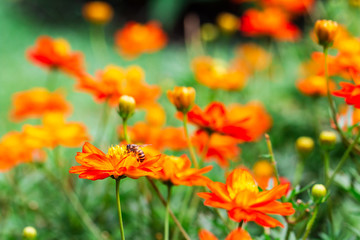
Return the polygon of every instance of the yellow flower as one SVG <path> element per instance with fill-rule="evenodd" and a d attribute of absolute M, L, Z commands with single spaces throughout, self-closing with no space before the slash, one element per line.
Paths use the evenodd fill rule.
<path fill-rule="evenodd" d="M 217 18 L 217 24 L 219 25 L 220 29 L 227 33 L 232 33 L 236 31 L 239 27 L 240 19 L 239 21 L 238 17 L 230 13 L 227 13 L 223 12 L 225 13 L 220 13 Z"/>
<path fill-rule="evenodd" d="M 84 18 L 88 21 L 95 24 L 100 24 L 100 25 L 108 23 L 112 18 L 113 16 L 113 10 L 111 6 L 108 3 L 100 1 L 93 1 L 87 3 L 83 6 L 82 13 Z"/>

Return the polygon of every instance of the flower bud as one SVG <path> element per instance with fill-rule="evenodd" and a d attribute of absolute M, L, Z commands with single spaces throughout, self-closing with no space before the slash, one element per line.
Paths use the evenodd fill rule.
<path fill-rule="evenodd" d="M 227 33 L 234 33 L 239 28 L 240 22 L 240 21 L 238 17 L 230 13 L 220 13 L 217 18 L 217 23 L 221 30 Z"/>
<path fill-rule="evenodd" d="M 82 13 L 84 18 L 88 21 L 95 24 L 100 24 L 100 25 L 108 23 L 112 18 L 113 16 L 113 10 L 111 6 L 108 3 L 100 1 L 93 1 L 87 3 L 83 6 Z"/>
<path fill-rule="evenodd" d="M 304 137 L 299 137 L 296 141 L 296 148 L 299 153 L 303 155 L 308 155 L 313 150 L 314 146 L 314 140 L 312 138 L 303 136 Z"/>
<path fill-rule="evenodd" d="M 315 27 L 314 30 L 319 44 L 326 48 L 330 46 L 333 42 L 335 38 L 336 34 L 338 30 L 338 23 L 334 21 L 328 20 L 319 20 L 315 23 Z"/>
<path fill-rule="evenodd" d="M 336 137 L 336 133 L 332 131 L 322 131 L 320 134 L 319 138 L 321 146 L 326 147 L 331 149 L 335 145 L 337 136 Z"/>
<path fill-rule="evenodd" d="M 315 184 L 312 188 L 312 192 L 311 190 L 312 195 L 315 199 L 319 199 L 325 197 L 327 192 L 326 187 L 324 185 L 320 184 Z"/>
<path fill-rule="evenodd" d="M 173 105 L 177 108 L 177 110 L 185 114 L 189 111 L 190 111 L 194 103 L 196 93 L 194 88 L 190 87 L 175 87 L 174 90 L 170 91 L 170 90 L 167 92 L 168 98 Z"/>
<path fill-rule="evenodd" d="M 120 116 L 123 120 L 127 120 L 129 118 L 134 114 L 136 103 L 134 98 L 130 96 L 124 95 L 119 98 L 119 107 L 118 112 Z"/>
<path fill-rule="evenodd" d="M 37 232 L 35 228 L 30 226 L 28 226 L 24 228 L 23 231 L 23 235 L 24 239 L 31 240 L 36 238 L 37 234 Z"/>

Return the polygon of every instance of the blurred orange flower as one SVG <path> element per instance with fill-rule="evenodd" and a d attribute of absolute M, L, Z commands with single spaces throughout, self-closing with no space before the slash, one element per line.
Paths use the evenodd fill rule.
<path fill-rule="evenodd" d="M 90 1 L 92 2 L 88 2 L 83 6 L 82 11 L 83 17 L 88 21 L 95 24 L 100 24 L 100 25 L 108 23 L 111 20 L 113 16 L 113 8 L 107 2 L 99 1 Z"/>
<path fill-rule="evenodd" d="M 115 37 L 115 42 L 121 54 L 129 58 L 133 58 L 143 53 L 152 53 L 164 48 L 167 42 L 167 37 L 165 33 L 161 28 L 160 23 L 153 21 L 151 21 L 145 24 L 141 24 L 136 22 L 129 22 L 121 29 L 116 32 Z"/>
<path fill-rule="evenodd" d="M 225 239 L 226 240 L 250 240 L 252 239 L 248 232 L 241 228 L 237 228 L 231 232 L 230 233 Z M 218 240 L 212 233 L 206 230 L 202 229 L 199 233 L 199 239 L 202 240 Z"/>
<path fill-rule="evenodd" d="M 304 94 L 310 96 L 326 96 L 327 94 L 327 81 L 325 77 L 321 76 L 310 76 L 310 77 L 297 81 L 296 85 L 299 91 Z M 330 92 L 331 92 L 336 89 L 336 85 L 331 79 L 329 83 Z"/>
<path fill-rule="evenodd" d="M 162 170 L 155 176 L 165 183 L 169 182 L 175 185 L 198 186 L 204 186 L 211 180 L 203 175 L 211 170 L 213 166 L 208 166 L 201 169 L 191 168 L 191 162 L 186 155 L 179 157 L 172 156 L 162 155 Z"/>
<path fill-rule="evenodd" d="M 196 80 L 200 83 L 210 88 L 214 89 L 237 90 L 241 89 L 244 87 L 248 77 L 248 72 L 243 66 L 239 66 L 239 63 L 228 66 L 226 62 L 218 59 L 214 59 L 210 57 L 198 57 L 193 60 L 192 65 Z"/>
<path fill-rule="evenodd" d="M 240 117 L 234 120 L 230 116 L 229 112 L 223 104 L 219 102 L 212 102 L 206 107 L 204 111 L 200 109 L 200 107 L 196 105 L 187 114 L 189 122 L 197 126 L 201 129 L 210 133 L 217 132 L 221 134 L 229 135 L 240 140 L 248 141 L 251 140 L 251 136 L 249 134 L 249 129 L 247 129 L 245 125 L 249 118 L 242 118 Z"/>
<path fill-rule="evenodd" d="M 43 161 L 45 158 L 45 153 L 31 143 L 23 132 L 17 132 L 13 131 L 6 134 L 0 140 L 0 153 L 1 157 L 0 162 L 0 172 L 3 172 L 9 170 L 15 166 L 21 163 L 25 163 L 33 161 Z"/>
<path fill-rule="evenodd" d="M 63 114 L 59 113 L 47 113 L 43 118 L 41 126 L 24 125 L 23 130 L 27 137 L 32 140 L 34 145 L 40 147 L 48 147 L 53 148 L 60 145 L 68 147 L 76 147 L 80 146 L 83 142 L 89 139 L 89 137 L 86 128 L 82 123 L 72 122 L 65 122 L 65 118 Z"/>
<path fill-rule="evenodd" d="M 241 45 L 237 47 L 236 52 L 236 59 L 240 59 L 245 62 L 245 63 L 250 72 L 259 71 L 266 69 L 270 64 L 272 60 L 272 57 L 270 53 L 269 53 L 264 49 L 258 45 L 254 43 L 247 43 Z"/>
<path fill-rule="evenodd" d="M 254 221 L 258 224 L 265 227 L 275 227 L 279 226 L 283 227 L 283 224 L 277 220 L 267 215 L 267 214 L 290 215 L 295 212 L 291 203 L 283 203 L 275 200 L 282 197 L 288 188 L 288 184 L 281 184 L 270 190 L 267 190 L 260 192 L 254 179 L 248 171 L 244 169 L 234 169 L 228 177 L 225 184 L 218 182 L 211 182 L 207 185 L 211 192 L 197 193 L 200 197 L 205 199 L 204 205 L 219 208 L 227 209 L 229 217 L 233 220 L 238 222 L 243 221 Z"/>
<path fill-rule="evenodd" d="M 254 9 L 250 9 L 245 12 L 241 18 L 241 22 L 240 29 L 245 35 L 250 36 L 270 36 L 278 40 L 285 41 L 293 41 L 300 37 L 300 31 L 296 25 L 292 24 L 289 20 L 289 15 L 279 8 L 269 7 L 261 11 Z M 263 20 L 266 19 L 266 21 Z"/>
<path fill-rule="evenodd" d="M 354 125 L 359 123 L 360 121 L 360 109 L 354 108 L 353 107 L 353 106 L 344 105 L 340 105 L 337 118 L 338 120 L 339 126 L 345 131 L 349 128 L 353 127 Z M 352 129 L 355 131 L 356 129 L 357 128 Z"/>
<path fill-rule="evenodd" d="M 221 167 L 229 167 L 229 160 L 235 161 L 240 152 L 238 145 L 239 141 L 232 137 L 216 133 L 212 133 L 210 136 L 206 131 L 201 130 L 197 130 L 192 137 L 192 141 L 197 150 L 199 155 L 204 157 L 204 161 L 210 161 L 214 158 Z"/>
<path fill-rule="evenodd" d="M 57 112 L 65 114 L 69 113 L 71 109 L 71 105 L 64 99 L 64 96 L 61 91 L 50 92 L 44 88 L 37 87 L 29 90 L 24 91 L 20 92 L 14 94 L 12 98 L 12 108 L 10 113 L 12 120 L 19 121 L 27 118 L 36 117 L 41 117 L 45 114 L 49 112 Z"/>
<path fill-rule="evenodd" d="M 79 178 L 82 178 L 92 180 L 97 180 L 104 179 L 108 177 L 119 178 L 128 177 L 136 179 L 143 176 L 155 176 L 161 169 L 160 155 L 155 156 L 151 156 L 145 153 L 146 157 L 144 161 L 138 161 L 136 154 L 132 154 L 132 152 L 127 151 L 126 145 L 117 145 L 109 148 L 107 154 L 106 154 L 91 144 L 86 142 L 83 147 L 82 152 L 78 152 L 75 158 L 80 165 L 71 167 L 69 173 L 79 174 Z"/>
<path fill-rule="evenodd" d="M 354 105 L 355 108 L 360 108 L 360 85 L 356 85 L 348 82 L 340 82 L 341 89 L 336 91 L 333 91 L 333 95 L 336 95 L 334 96 L 345 98 L 345 102 L 349 105 Z"/>
<path fill-rule="evenodd" d="M 31 62 L 47 69 L 52 70 L 58 69 L 63 71 L 69 74 L 74 75 L 78 74 L 84 70 L 84 66 L 83 57 L 80 52 L 72 52 L 69 44 L 66 40 L 61 38 L 57 39 L 52 38 L 47 36 L 42 36 L 37 39 L 35 46 L 27 50 L 27 56 Z"/>
<path fill-rule="evenodd" d="M 289 0 L 261 0 L 261 2 L 265 7 L 269 7 L 271 6 L 275 7 L 279 7 L 283 9 L 292 13 L 299 14 L 304 13 L 308 11 L 312 8 L 314 1 L 315 0 L 295 0 L 297 1 Z"/>
<path fill-rule="evenodd" d="M 125 69 L 114 65 L 109 65 L 102 71 L 98 71 L 95 78 L 88 74 L 84 74 L 78 75 L 78 89 L 83 91 L 88 92 L 94 96 L 96 100 L 102 102 L 107 101 L 111 106 L 116 106 L 120 97 L 123 95 L 127 95 L 134 98 L 138 107 L 148 106 L 153 104 L 160 94 L 160 88 L 156 86 L 149 86 L 144 80 L 145 76 L 143 70 L 137 66 L 131 66 Z"/>

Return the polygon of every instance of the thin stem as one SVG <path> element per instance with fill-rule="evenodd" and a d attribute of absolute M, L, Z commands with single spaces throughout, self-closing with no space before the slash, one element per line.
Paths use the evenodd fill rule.
<path fill-rule="evenodd" d="M 244 221 L 242 221 L 244 220 L 240 221 L 238 225 L 238 229 L 241 229 L 243 225 Z"/>
<path fill-rule="evenodd" d="M 358 129 L 358 131 L 357 135 L 355 139 L 352 143 L 347 149 L 336 167 L 333 173 L 329 179 L 326 184 L 326 188 L 328 188 L 332 183 L 336 175 L 340 170 L 344 164 L 352 150 L 355 145 L 356 145 L 360 138 L 360 129 Z"/>
<path fill-rule="evenodd" d="M 195 168 L 199 168 L 199 167 L 195 153 L 194 148 L 191 142 L 188 131 L 187 122 L 187 114 L 183 114 L 183 122 L 184 128 L 186 139 L 188 146 L 191 158 L 193 163 L 195 167 Z"/>
<path fill-rule="evenodd" d="M 164 240 L 169 240 L 169 210 L 170 206 L 171 190 L 171 186 L 169 183 L 167 186 L 168 193 L 167 191 L 166 211 L 165 217 L 164 234 Z"/>
<path fill-rule="evenodd" d="M 286 231 L 285 240 L 289 240 L 290 235 L 293 228 L 292 224 L 288 223 L 287 230 Z"/>
<path fill-rule="evenodd" d="M 277 180 L 278 184 L 280 184 L 280 180 L 279 175 L 277 168 L 277 166 L 275 158 L 272 147 L 272 144 L 270 138 L 268 134 L 265 134 L 265 137 L 269 153 L 271 162 L 273 166 L 275 174 L 275 176 Z"/>
<path fill-rule="evenodd" d="M 303 236 L 302 240 L 306 240 L 308 236 L 315 221 L 316 217 L 318 213 L 318 211 L 319 205 L 317 204 L 316 203 L 315 208 L 313 214 L 311 218 L 307 224 L 306 227 L 304 236 Z"/>
<path fill-rule="evenodd" d="M 101 118 L 99 122 L 98 128 L 96 134 L 96 143 L 100 143 L 101 142 L 104 135 L 105 129 L 106 131 L 106 126 L 108 122 L 110 111 L 110 107 L 108 103 L 108 101 L 105 101 L 103 105 L 102 114 Z"/>
<path fill-rule="evenodd" d="M 125 140 L 127 144 L 130 144 L 130 140 L 129 136 L 127 132 L 127 119 L 123 119 L 123 131 Z"/>
<path fill-rule="evenodd" d="M 121 240 L 125 240 L 125 237 L 123 223 L 121 209 L 120 197 L 119 192 L 120 180 L 122 179 L 118 178 L 116 180 L 116 194 L 117 208 L 119 219 L 120 230 L 121 236 Z"/>
<path fill-rule="evenodd" d="M 324 152 L 324 182 L 326 183 L 328 182 L 329 166 L 329 153 L 327 149 L 325 149 Z"/>
<path fill-rule="evenodd" d="M 305 157 L 300 154 L 299 153 L 299 158 L 300 158 L 297 165 L 295 173 L 294 182 L 294 186 L 298 186 L 296 185 L 300 184 L 301 180 L 303 174 L 304 166 Z"/>
<path fill-rule="evenodd" d="M 168 210 L 168 211 L 173 220 L 183 235 L 183 236 L 186 240 L 190 240 L 190 238 L 189 236 L 183 228 L 181 224 L 176 217 L 170 208 L 170 206 Z M 165 207 L 166 205 L 166 201 L 162 195 L 160 191 L 156 185 L 151 178 L 147 178 L 151 185 L 154 189 L 160 200 Z"/>
<path fill-rule="evenodd" d="M 48 73 L 46 81 L 46 88 L 50 91 L 51 91 L 55 90 L 56 86 L 56 82 L 57 80 L 56 75 L 57 71 L 56 68 L 51 68 L 48 72 Z"/>

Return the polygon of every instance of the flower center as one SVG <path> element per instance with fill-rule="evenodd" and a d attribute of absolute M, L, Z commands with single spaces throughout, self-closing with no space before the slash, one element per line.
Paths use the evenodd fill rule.
<path fill-rule="evenodd" d="M 107 157 L 114 158 L 118 159 L 119 160 L 123 158 L 127 155 L 128 155 L 127 150 L 126 152 L 126 147 L 117 145 L 115 146 L 111 146 L 108 150 Z"/>

